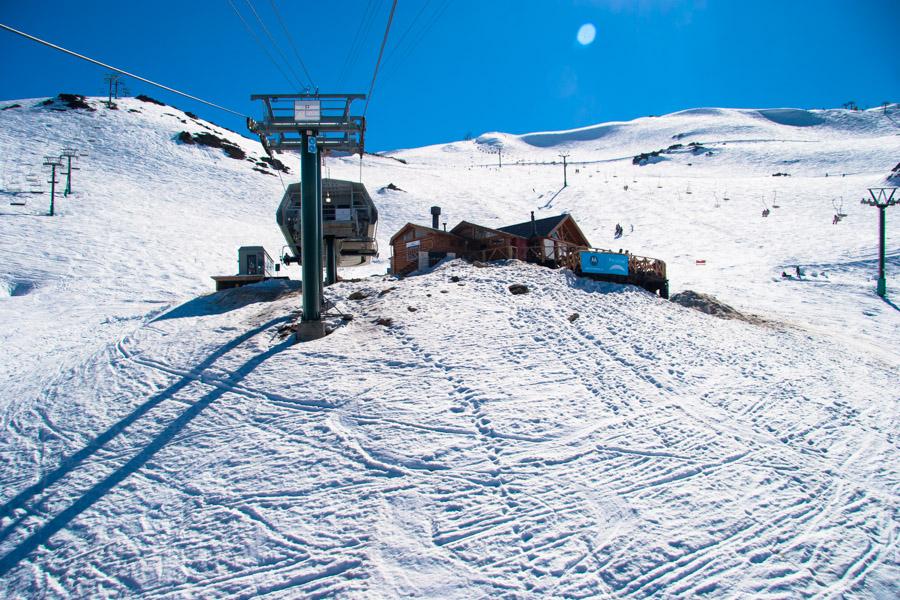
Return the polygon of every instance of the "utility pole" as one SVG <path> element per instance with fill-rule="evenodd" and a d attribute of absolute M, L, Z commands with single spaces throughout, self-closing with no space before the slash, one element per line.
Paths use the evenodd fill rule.
<path fill-rule="evenodd" d="M 862 198 L 861 204 L 878 207 L 879 211 L 879 268 L 876 294 L 883 298 L 886 294 L 885 263 L 885 241 L 886 243 L 885 211 L 887 207 L 900 203 L 900 198 L 894 198 L 895 194 L 898 188 L 894 187 L 892 188 L 868 188 L 871 199 Z"/>
<path fill-rule="evenodd" d="M 498 146 L 498 168 L 502 168 L 502 152 L 503 148 L 502 144 Z"/>
<path fill-rule="evenodd" d="M 560 154 L 559 156 L 563 159 L 564 173 L 564 186 L 562 187 L 567 187 L 567 159 L 569 155 L 570 154 Z"/>
<path fill-rule="evenodd" d="M 111 109 L 112 103 L 113 93 L 114 85 L 116 89 L 116 98 L 118 98 L 118 83 L 121 75 L 115 73 L 111 73 L 103 78 L 108 84 L 108 100 L 107 107 Z"/>
<path fill-rule="evenodd" d="M 43 165 L 51 167 L 51 179 L 47 182 L 51 184 L 51 199 L 50 203 L 49 216 L 54 216 L 55 212 L 55 186 L 57 182 L 56 178 L 57 168 L 63 166 L 60 157 L 51 157 L 47 156 Z"/>
<path fill-rule="evenodd" d="M 71 192 L 71 188 L 72 170 L 80 170 L 76 167 L 72 167 L 72 159 L 78 157 L 78 152 L 76 148 L 66 147 L 63 151 L 60 157 L 62 159 L 66 159 L 67 163 L 66 177 L 67 177 L 66 185 L 64 193 L 64 196 L 68 196 Z"/>

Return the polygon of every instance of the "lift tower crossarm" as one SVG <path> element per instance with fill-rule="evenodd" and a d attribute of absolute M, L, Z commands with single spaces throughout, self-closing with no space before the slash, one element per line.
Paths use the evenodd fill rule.
<path fill-rule="evenodd" d="M 265 108 L 265 115 L 262 121 L 248 120 L 248 129 L 258 135 L 268 153 L 301 150 L 304 143 L 302 133 L 312 131 L 317 137 L 317 146 L 326 152 L 337 151 L 363 155 L 364 148 L 365 118 L 361 115 L 352 115 L 350 111 L 352 101 L 366 99 L 364 94 L 253 94 L 250 99 L 263 101 Z"/>

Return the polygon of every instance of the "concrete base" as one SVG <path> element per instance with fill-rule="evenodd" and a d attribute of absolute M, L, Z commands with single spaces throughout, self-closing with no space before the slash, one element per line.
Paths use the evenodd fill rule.
<path fill-rule="evenodd" d="M 304 342 L 311 341 L 322 338 L 326 335 L 324 322 L 320 321 L 302 321 L 297 327 L 295 334 L 295 342 Z"/>

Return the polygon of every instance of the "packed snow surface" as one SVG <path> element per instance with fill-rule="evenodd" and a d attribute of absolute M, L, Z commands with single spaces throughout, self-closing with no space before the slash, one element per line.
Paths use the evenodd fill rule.
<path fill-rule="evenodd" d="M 381 258 L 326 292 L 350 321 L 331 316 L 332 335 L 295 345 L 278 332 L 298 316 L 298 283 L 272 282 L 211 295 L 210 275 L 235 273 L 237 246 L 263 244 L 275 255 L 283 244 L 273 218 L 286 182 L 297 178 L 297 159 L 281 156 L 291 174 L 266 167 L 259 144 L 170 107 L 123 98 L 114 111 L 89 98 L 93 112 L 39 99 L 0 112 L 0 250 L 0 579 L 10 597 L 299 597 L 634 597 L 708 594 L 715 597 L 895 597 L 899 594 L 898 437 L 900 315 L 896 306 L 900 225 L 888 214 L 888 301 L 874 295 L 877 214 L 859 202 L 870 186 L 882 185 L 900 155 L 896 110 L 700 109 L 565 132 L 485 135 L 470 141 L 364 157 L 362 179 L 379 205 Z M 431 205 L 441 205 L 450 227 L 462 219 L 494 227 L 570 211 L 593 244 L 666 259 L 673 292 L 695 289 L 757 319 L 728 321 L 668 302 L 633 287 L 586 281 L 567 272 L 514 262 L 477 267 L 455 260 L 401 281 L 384 275 L 391 235 L 407 221 L 428 223 Z M 73 193 L 57 200 L 57 217 L 47 217 L 48 196 L 24 193 L 46 184 L 40 158 L 73 143 L 86 151 L 73 176 Z M 212 133 L 237 145 L 247 157 L 231 159 L 221 149 L 180 143 L 178 133 Z M 329 159 L 326 176 L 357 179 L 359 158 Z M 632 156 L 677 145 L 650 165 L 633 165 Z M 568 187 L 563 188 L 559 152 L 569 152 Z M 530 291 L 514 297 L 508 288 L 518 283 Z"/>

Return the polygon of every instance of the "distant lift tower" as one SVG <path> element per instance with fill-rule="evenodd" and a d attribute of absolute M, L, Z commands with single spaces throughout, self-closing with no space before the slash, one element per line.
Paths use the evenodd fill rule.
<path fill-rule="evenodd" d="M 327 251 L 329 259 L 329 280 L 336 276 L 334 239 L 323 240 L 323 209 L 321 168 L 324 155 L 333 152 L 364 155 L 365 117 L 350 114 L 351 105 L 354 100 L 365 100 L 365 94 L 257 94 L 251 96 L 251 100 L 261 100 L 265 106 L 265 114 L 261 122 L 248 118 L 248 129 L 258 135 L 267 153 L 290 151 L 299 152 L 301 161 L 301 241 L 300 256 L 293 257 L 302 264 L 302 308 L 301 337 L 312 338 L 319 336 L 323 331 L 321 320 L 323 259 L 322 250 L 325 243 L 332 244 Z"/>
<path fill-rule="evenodd" d="M 861 204 L 873 206 L 879 208 L 879 269 L 877 285 L 877 295 L 884 297 L 886 293 L 885 262 L 885 244 L 886 240 L 885 221 L 885 211 L 888 206 L 892 206 L 900 202 L 900 198 L 894 198 L 898 188 L 894 187 L 892 188 L 869 188 L 871 199 L 863 198 Z"/>
<path fill-rule="evenodd" d="M 72 170 L 79 170 L 78 168 L 72 166 L 72 159 L 78 157 L 78 151 L 76 148 L 66 147 L 60 156 L 61 161 L 63 159 L 67 160 L 66 181 L 66 185 L 64 193 L 64 197 L 72 193 L 71 185 L 72 177 Z"/>
<path fill-rule="evenodd" d="M 55 197 L 57 180 L 57 169 L 62 168 L 62 162 L 60 157 L 51 157 L 49 156 L 45 158 L 43 165 L 51 167 L 51 176 L 48 182 L 51 186 L 51 194 L 49 212 L 49 216 L 55 216 Z"/>

